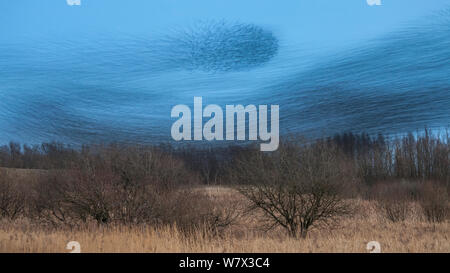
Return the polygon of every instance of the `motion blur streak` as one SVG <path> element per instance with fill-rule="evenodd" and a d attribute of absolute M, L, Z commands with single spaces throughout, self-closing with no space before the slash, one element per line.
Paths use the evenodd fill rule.
<path fill-rule="evenodd" d="M 79 35 L 41 39 L 34 37 L 25 42 L 3 41 L 0 45 L 0 144 L 11 140 L 32 143 L 54 140 L 73 144 L 118 141 L 130 143 L 151 143 L 170 139 L 170 109 L 176 104 L 192 104 L 193 96 L 203 96 L 205 104 L 217 104 L 223 107 L 227 104 L 280 104 L 280 134 L 301 133 L 312 136 L 348 131 L 391 134 L 425 128 L 445 128 L 450 126 L 450 14 L 448 10 L 409 24 L 372 39 L 325 54 L 317 54 L 303 50 L 270 26 L 238 22 L 232 20 L 200 21 L 190 25 L 175 25 L 169 30 L 147 36 L 118 33 L 111 35 L 105 33 L 96 37 Z"/>

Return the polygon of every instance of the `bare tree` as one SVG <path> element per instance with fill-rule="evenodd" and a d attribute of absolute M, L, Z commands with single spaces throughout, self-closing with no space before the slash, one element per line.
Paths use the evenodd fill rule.
<path fill-rule="evenodd" d="M 337 224 L 337 220 L 342 216 L 349 214 L 351 210 L 350 203 L 345 200 L 341 194 L 348 181 L 352 179 L 352 174 L 343 166 L 339 164 L 334 148 L 325 144 L 311 146 L 291 143 L 287 145 L 283 144 L 275 154 L 264 154 L 256 151 L 251 156 L 247 155 L 241 158 L 237 168 L 232 171 L 232 175 L 238 183 L 246 184 L 238 187 L 240 193 L 250 201 L 250 209 L 263 211 L 268 230 L 280 225 L 293 237 L 306 237 L 309 230 L 314 227 L 332 227 Z"/>

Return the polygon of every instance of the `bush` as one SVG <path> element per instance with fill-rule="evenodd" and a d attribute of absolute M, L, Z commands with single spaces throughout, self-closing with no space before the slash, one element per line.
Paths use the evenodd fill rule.
<path fill-rule="evenodd" d="M 429 182 L 423 186 L 421 194 L 420 202 L 419 202 L 425 217 L 428 221 L 433 223 L 445 221 L 449 216 L 449 197 L 448 188 L 435 183 Z"/>
<path fill-rule="evenodd" d="M 240 215 L 240 212 L 236 203 L 228 201 L 226 202 L 220 202 L 214 200 L 203 191 L 192 189 L 183 189 L 172 193 L 171 198 L 166 198 L 161 207 L 162 211 L 161 216 L 162 224 L 169 225 L 176 225 L 179 230 L 186 234 L 194 233 L 199 230 L 207 231 L 205 234 L 210 234 L 219 235 L 226 229 L 235 223 Z"/>
<path fill-rule="evenodd" d="M 36 211 L 39 216 L 46 221 L 53 224 L 63 223 L 73 225 L 79 222 L 86 222 L 92 219 L 99 224 L 107 224 L 113 222 L 124 224 L 152 223 L 158 217 L 158 208 L 167 194 L 183 183 L 189 184 L 194 176 L 186 171 L 182 163 L 176 159 L 155 149 L 144 149 L 132 148 L 122 149 L 111 147 L 96 154 L 85 154 L 82 159 L 69 170 L 54 171 L 43 179 L 36 189 L 38 193 Z"/>
<path fill-rule="evenodd" d="M 204 193 L 196 189 L 197 176 L 186 169 L 182 161 L 156 149 L 147 149 L 110 147 L 95 154 L 85 154 L 82 160 L 68 170 L 53 171 L 42 178 L 36 189 L 37 195 L 34 212 L 37 217 L 44 223 L 54 226 L 75 226 L 88 223 L 92 221 L 100 225 L 112 224 L 131 225 L 176 225 L 183 233 L 189 233 L 200 228 L 205 228 L 209 231 L 218 232 L 231 224 L 235 217 L 235 212 L 215 203 Z"/>
<path fill-rule="evenodd" d="M 0 169 L 0 218 L 6 218 L 10 220 L 14 220 L 15 219 L 24 213 L 25 208 L 26 196 L 23 190 L 19 185 L 18 181 L 13 181 L 12 177 L 8 177 L 5 171 Z"/>
<path fill-rule="evenodd" d="M 375 208 L 383 217 L 392 222 L 396 222 L 405 221 L 410 214 L 412 208 L 411 205 L 415 199 L 417 195 L 417 183 L 403 181 L 399 182 L 394 181 L 392 182 L 386 182 L 377 184 L 372 187 L 372 196 L 375 200 Z"/>

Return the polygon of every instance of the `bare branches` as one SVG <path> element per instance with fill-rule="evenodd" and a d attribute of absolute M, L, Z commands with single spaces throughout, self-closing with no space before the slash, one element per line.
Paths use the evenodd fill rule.
<path fill-rule="evenodd" d="M 331 227 L 336 224 L 339 217 L 349 214 L 352 210 L 348 202 L 342 198 L 341 193 L 351 176 L 347 177 L 345 171 L 338 166 L 336 155 L 331 147 L 311 146 L 290 143 L 282 145 L 276 154 L 266 155 L 258 153 L 240 158 L 239 170 L 232 170 L 232 177 L 240 184 L 246 184 L 238 187 L 240 193 L 250 201 L 250 209 L 262 211 L 268 223 L 268 229 L 279 225 L 283 228 L 293 237 L 305 237 L 310 229 L 314 227 Z"/>
<path fill-rule="evenodd" d="M 16 219 L 24 210 L 25 206 L 25 195 L 18 186 L 18 185 L 14 183 L 3 174 L 2 174 L 0 170 L 0 217 L 5 217 L 12 220 Z"/>

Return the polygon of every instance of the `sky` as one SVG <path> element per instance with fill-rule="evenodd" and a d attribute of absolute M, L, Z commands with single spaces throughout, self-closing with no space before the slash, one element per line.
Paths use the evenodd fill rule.
<path fill-rule="evenodd" d="M 168 136 L 170 131 L 170 109 L 175 104 L 191 104 L 193 96 L 204 96 L 204 103 L 231 104 L 257 104 L 261 102 L 281 105 L 282 129 L 297 132 L 323 131 L 325 127 L 331 133 L 349 130 L 379 132 L 404 132 L 427 126 L 448 127 L 450 104 L 448 70 L 449 47 L 448 22 L 450 0 L 381 0 L 381 6 L 370 6 L 364 0 L 81 0 L 81 6 L 69 6 L 65 0 L 0 0 L 0 143 L 14 140 L 30 143 L 56 140 L 67 142 L 118 140 L 137 141 L 152 139 L 155 135 Z M 254 25 L 275 34 L 278 52 L 267 63 L 241 71 L 209 71 L 186 69 L 172 46 L 159 42 L 166 38 L 179 39 L 186 29 L 195 29 L 195 23 L 222 20 L 230 24 Z"/>
<path fill-rule="evenodd" d="M 43 38 L 47 39 L 76 36 L 81 34 L 96 35 L 100 33 L 125 34 L 152 35 L 159 31 L 190 24 L 199 20 L 225 20 L 259 24 L 271 29 L 287 42 L 304 44 L 313 47 L 334 47 L 373 38 L 401 27 L 448 5 L 449 0 L 382 0 L 382 6 L 369 6 L 365 0 L 343 0 L 339 1 L 321 0 L 201 0 L 135 0 L 131 1 L 117 0 L 81 0 L 81 6 L 68 6 L 65 0 L 0 0 L 0 9 L 2 13 L 0 20 L 0 42 Z"/>

